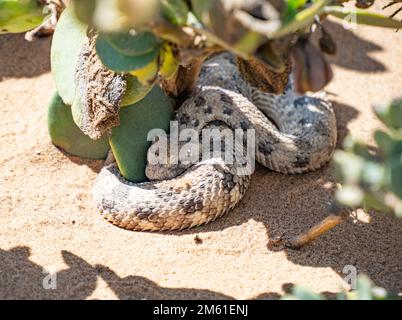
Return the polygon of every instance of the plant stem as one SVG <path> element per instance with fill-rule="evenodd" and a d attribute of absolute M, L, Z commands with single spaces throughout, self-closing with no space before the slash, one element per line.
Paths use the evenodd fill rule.
<path fill-rule="evenodd" d="M 220 46 L 215 46 L 213 47 L 209 47 L 197 52 L 193 52 L 191 49 L 188 53 L 184 51 L 182 54 L 188 56 L 181 61 L 187 61 L 186 63 L 180 66 L 178 71 L 177 76 L 170 80 L 162 80 L 162 86 L 166 93 L 171 97 L 175 99 L 177 108 L 181 105 L 184 101 L 194 90 L 203 64 L 205 60 L 209 58 L 213 54 L 215 54 L 223 50 Z"/>

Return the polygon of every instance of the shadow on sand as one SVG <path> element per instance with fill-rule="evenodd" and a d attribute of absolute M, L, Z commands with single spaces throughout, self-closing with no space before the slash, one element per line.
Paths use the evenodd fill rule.
<path fill-rule="evenodd" d="M 24 38 L 24 34 L 11 34 L 9 35 L 0 35 L 0 81 L 6 78 L 30 78 L 38 76 L 50 71 L 50 53 L 51 37 L 43 38 L 38 39 L 32 42 L 27 42 Z"/>
<path fill-rule="evenodd" d="M 168 288 L 159 286 L 154 282 L 144 277 L 131 275 L 124 278 L 119 277 L 114 271 L 103 265 L 92 265 L 83 259 L 66 250 L 62 252 L 64 262 L 68 265 L 68 269 L 57 272 L 55 277 L 50 281 L 48 272 L 41 266 L 29 260 L 31 250 L 27 247 L 16 247 L 7 251 L 0 249 L 0 299 L 71 299 L 78 300 L 90 297 L 96 288 L 98 278 L 102 278 L 113 292 L 120 299 L 210 299 L 233 299 L 233 297 L 207 290 L 180 288 Z M 266 298 L 278 298 L 277 294 L 263 296 Z"/>
<path fill-rule="evenodd" d="M 347 30 L 340 24 L 326 19 L 323 24 L 331 35 L 337 44 L 337 53 L 333 56 L 327 56 L 330 63 L 335 64 L 343 68 L 355 70 L 355 71 L 371 73 L 371 72 L 380 73 L 384 72 L 387 70 L 384 64 L 374 58 L 370 57 L 370 53 L 382 51 L 383 48 L 372 42 L 364 39 L 358 36 L 349 30 Z"/>

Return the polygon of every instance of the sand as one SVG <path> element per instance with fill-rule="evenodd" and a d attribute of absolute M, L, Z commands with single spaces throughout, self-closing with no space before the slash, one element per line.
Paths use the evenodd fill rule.
<path fill-rule="evenodd" d="M 273 250 L 268 246 L 269 240 L 281 234 L 294 235 L 306 229 L 327 215 L 326 207 L 333 197 L 335 181 L 329 166 L 314 173 L 297 176 L 283 176 L 258 167 L 247 195 L 233 212 L 209 225 L 183 232 L 161 233 L 139 233 L 122 230 L 102 220 L 91 200 L 90 193 L 94 180 L 102 165 L 102 161 L 88 161 L 66 155 L 51 144 L 47 135 L 46 114 L 47 104 L 55 89 L 51 74 L 49 61 L 50 39 L 42 39 L 30 44 L 25 42 L 22 35 L 0 36 L 0 298 L 13 299 L 22 298 L 115 299 L 194 299 L 198 298 L 275 299 L 289 290 L 291 284 L 305 285 L 317 292 L 334 293 L 347 286 L 342 271 L 347 264 L 355 266 L 358 272 L 367 274 L 375 284 L 396 292 L 402 292 L 402 222 L 389 215 L 359 210 L 356 219 L 337 227 L 310 245 L 297 251 L 281 248 Z M 327 26 L 337 40 L 342 40 L 337 55 L 330 58 L 334 65 L 335 78 L 328 88 L 337 116 L 340 142 L 348 133 L 372 145 L 372 133 L 381 126 L 371 111 L 371 103 L 388 101 L 402 93 L 402 69 L 400 65 L 402 54 L 401 33 L 362 26 L 352 32 L 345 31 L 340 24 L 329 22 Z M 43 281 L 49 278 L 48 272 L 55 274 L 57 289 L 44 289 Z M 203 241 L 194 241 L 196 235 Z"/>

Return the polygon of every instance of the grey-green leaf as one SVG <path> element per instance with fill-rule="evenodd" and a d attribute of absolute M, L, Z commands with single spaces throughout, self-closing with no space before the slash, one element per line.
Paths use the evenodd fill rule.
<path fill-rule="evenodd" d="M 139 56 L 147 54 L 153 52 L 160 43 L 153 33 L 147 31 L 133 35 L 129 31 L 123 32 L 107 34 L 101 34 L 97 37 L 106 41 L 116 50 L 121 53 L 125 55 L 132 56 Z"/>
<path fill-rule="evenodd" d="M 126 55 L 120 52 L 113 47 L 105 37 L 98 37 L 96 44 L 96 50 L 99 57 L 104 65 L 110 69 L 116 72 L 128 72 L 140 69 L 144 67 L 150 63 L 155 59 L 159 52 L 159 46 L 152 51 L 146 54 L 137 56 L 132 56 Z"/>
<path fill-rule="evenodd" d="M 72 105 L 75 97 L 75 71 L 79 55 L 86 40 L 86 35 L 87 25 L 83 24 L 75 15 L 72 7 L 68 7 L 63 12 L 58 22 L 53 38 L 51 50 L 51 62 L 52 74 L 54 78 L 56 87 L 61 97 L 66 104 Z"/>

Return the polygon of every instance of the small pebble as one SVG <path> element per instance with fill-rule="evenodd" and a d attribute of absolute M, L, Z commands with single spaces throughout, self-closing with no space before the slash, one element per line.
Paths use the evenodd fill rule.
<path fill-rule="evenodd" d="M 198 245 L 202 244 L 203 242 L 203 241 L 197 234 L 194 238 L 194 242 Z"/>

